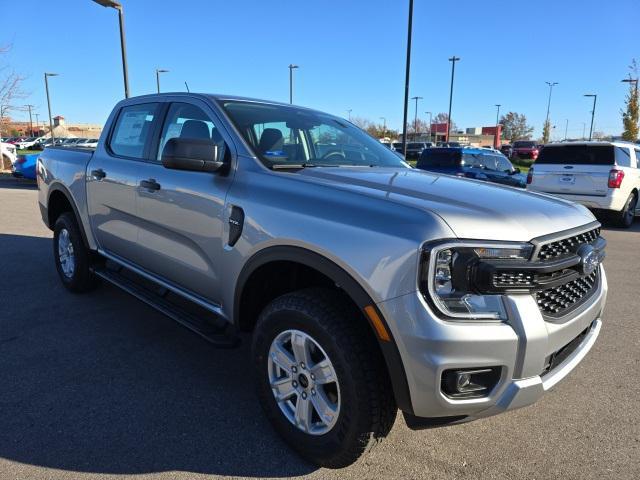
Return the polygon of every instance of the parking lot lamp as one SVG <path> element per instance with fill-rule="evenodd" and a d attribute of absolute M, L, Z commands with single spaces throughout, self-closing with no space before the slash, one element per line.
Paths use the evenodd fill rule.
<path fill-rule="evenodd" d="M 351 115 L 352 109 L 347 109 L 348 115 L 348 120 L 351 121 Z"/>
<path fill-rule="evenodd" d="M 568 127 L 569 121 L 570 120 L 566 119 L 565 128 L 565 132 L 564 139 L 566 142 L 567 138 L 568 132 Z"/>
<path fill-rule="evenodd" d="M 448 143 L 450 133 L 451 121 L 452 103 L 453 87 L 454 83 L 455 67 L 455 63 L 461 59 L 455 55 L 448 59 L 448 60 L 452 62 L 451 82 L 450 87 L 450 93 L 449 106 L 447 122 L 446 136 L 446 140 Z"/>
<path fill-rule="evenodd" d="M 414 140 L 415 142 L 417 136 L 418 130 L 417 122 L 418 102 L 418 101 L 424 97 L 416 96 L 411 98 L 413 99 L 411 100 L 415 100 L 415 108 L 414 127 Z"/>
<path fill-rule="evenodd" d="M 406 158 L 407 143 L 406 139 L 407 135 L 408 103 L 409 99 L 410 68 L 411 51 L 412 29 L 413 5 L 413 0 L 409 0 L 408 24 L 407 35 L 406 65 L 405 78 L 405 83 L 403 123 L 403 134 L 402 138 L 403 152 L 404 157 Z"/>
<path fill-rule="evenodd" d="M 584 94 L 585 97 L 593 97 L 593 107 L 591 113 L 591 122 L 589 136 L 589 141 L 593 140 L 592 139 L 593 128 L 595 112 L 597 98 L 597 94 Z"/>
<path fill-rule="evenodd" d="M 429 115 L 429 137 L 431 141 L 434 145 L 435 147 L 435 141 L 433 138 L 433 133 L 432 128 L 433 130 L 432 116 L 432 112 L 430 111 L 428 111 L 424 113 Z"/>
<path fill-rule="evenodd" d="M 290 104 L 294 103 L 293 102 L 293 70 L 299 68 L 299 66 L 294 64 L 291 64 L 288 66 L 289 70 L 289 96 Z"/>
<path fill-rule="evenodd" d="M 555 85 L 558 85 L 558 82 L 547 82 L 549 81 L 545 82 L 549 87 L 548 105 L 547 108 L 545 124 L 549 124 L 550 105 L 552 93 L 552 90 Z"/>
<path fill-rule="evenodd" d="M 36 129 L 38 133 L 37 136 L 41 136 L 39 134 L 40 130 L 39 125 L 39 113 L 35 112 L 34 115 L 36 118 Z"/>
<path fill-rule="evenodd" d="M 126 46 L 123 9 L 121 4 L 114 0 L 92 0 L 96 3 L 104 7 L 108 7 L 116 9 L 118 11 L 120 36 L 121 48 L 122 62 L 124 82 L 125 98 L 129 98 L 128 66 L 127 65 Z"/>
<path fill-rule="evenodd" d="M 499 136 L 499 132 L 498 134 L 499 128 L 499 115 L 501 104 L 494 104 L 497 108 L 496 119 L 496 123 L 494 139 L 494 148 L 498 148 Z"/>
<path fill-rule="evenodd" d="M 55 144 L 55 139 L 54 135 L 52 118 L 51 113 L 50 97 L 48 83 L 48 77 L 58 76 L 58 73 L 49 73 L 45 72 L 44 75 L 45 84 L 47 100 L 50 129 L 50 136 L 52 140 L 52 144 Z"/>
<path fill-rule="evenodd" d="M 383 131 L 382 133 L 384 139 L 386 132 L 386 117 L 379 117 L 382 121 L 383 119 Z"/>
<path fill-rule="evenodd" d="M 169 70 L 163 69 L 157 69 L 155 70 L 156 74 L 157 89 L 157 93 L 160 93 L 160 73 L 165 73 L 169 72 Z"/>
<path fill-rule="evenodd" d="M 632 78 L 629 78 L 621 80 L 621 82 L 635 84 L 635 87 L 636 93 L 637 95 L 638 89 L 638 78 L 634 79 Z"/>

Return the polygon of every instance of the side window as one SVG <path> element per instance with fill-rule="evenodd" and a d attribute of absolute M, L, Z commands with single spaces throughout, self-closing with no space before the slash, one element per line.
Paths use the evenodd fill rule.
<path fill-rule="evenodd" d="M 109 145 L 110 149 L 115 155 L 133 158 L 142 159 L 144 155 L 144 149 L 158 105 L 157 102 L 123 107 L 119 113 Z"/>
<path fill-rule="evenodd" d="M 621 167 L 631 167 L 631 160 L 630 151 L 628 148 L 616 147 L 615 150 L 615 156 L 616 164 Z"/>
<path fill-rule="evenodd" d="M 293 163 L 303 163 L 307 160 L 308 156 L 305 151 L 306 146 L 302 140 L 301 130 L 289 128 L 286 122 L 268 122 L 253 125 L 254 133 L 258 141 L 258 148 L 262 155 L 275 161 Z"/>
<path fill-rule="evenodd" d="M 498 170 L 502 172 L 511 172 L 512 170 L 512 166 L 508 160 L 504 158 L 500 157 L 496 157 L 497 169 Z"/>
<path fill-rule="evenodd" d="M 163 149 L 168 141 L 173 138 L 184 138 L 213 140 L 219 147 L 219 154 L 223 155 L 224 140 L 210 117 L 201 109 L 194 105 L 186 103 L 173 103 L 169 109 L 164 124 L 157 154 L 157 160 L 161 159 Z"/>
<path fill-rule="evenodd" d="M 636 148 L 634 149 L 635 157 L 635 165 L 632 164 L 632 166 L 636 168 L 640 168 L 640 148 Z"/>

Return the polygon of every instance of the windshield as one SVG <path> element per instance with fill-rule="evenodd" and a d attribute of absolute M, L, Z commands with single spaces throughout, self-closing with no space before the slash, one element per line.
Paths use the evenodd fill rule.
<path fill-rule="evenodd" d="M 516 148 L 532 148 L 536 147 L 536 143 L 532 141 L 517 141 L 513 143 L 513 147 Z"/>
<path fill-rule="evenodd" d="M 258 103 L 242 101 L 225 101 L 221 105 L 263 163 L 270 168 L 280 168 L 299 165 L 309 166 L 350 166 L 393 167 L 410 168 L 404 161 L 378 141 L 350 123 L 339 118 L 318 112 L 290 106 Z"/>

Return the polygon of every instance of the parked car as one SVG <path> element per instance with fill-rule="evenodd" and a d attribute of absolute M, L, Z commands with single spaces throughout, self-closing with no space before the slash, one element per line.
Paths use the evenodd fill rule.
<path fill-rule="evenodd" d="M 81 139 L 77 142 L 76 142 L 75 146 L 87 148 L 95 148 L 97 147 L 98 139 L 84 138 L 85 139 Z"/>
<path fill-rule="evenodd" d="M 35 172 L 37 161 L 39 154 L 28 154 L 24 155 L 19 155 L 13 165 L 12 174 L 14 177 L 35 180 L 36 176 Z"/>
<path fill-rule="evenodd" d="M 0 160 L 2 161 L 0 164 L 0 168 L 9 169 L 15 163 L 16 159 L 16 149 L 15 145 L 8 143 L 0 142 Z"/>
<path fill-rule="evenodd" d="M 507 157 L 510 159 L 512 158 L 513 150 L 513 149 L 512 145 L 508 144 L 502 144 L 500 148 L 501 153 L 502 153 Z"/>
<path fill-rule="evenodd" d="M 534 160 L 538 157 L 539 151 L 538 145 L 533 141 L 524 141 L 521 140 L 513 142 L 512 147 L 512 157 L 523 159 L 530 159 Z"/>
<path fill-rule="evenodd" d="M 291 447 L 312 463 L 335 468 L 350 464 L 390 431 L 400 407 L 410 429 L 461 423 L 529 405 L 564 378 L 586 355 L 599 335 L 608 286 L 601 263 L 605 247 L 597 221 L 587 209 L 575 203 L 492 184 L 409 168 L 399 157 L 350 122 L 322 112 L 286 104 L 228 96 L 170 93 L 125 99 L 117 104 L 109 117 L 96 150 L 46 148 L 38 160 L 39 205 L 44 223 L 53 230 L 53 258 L 61 282 L 71 292 L 87 292 L 102 278 L 151 305 L 218 346 L 237 346 L 239 331 L 252 332 L 251 352 L 260 403 L 270 421 Z M 205 362 L 199 368 L 216 369 Z"/>
<path fill-rule="evenodd" d="M 514 168 L 510 161 L 503 155 L 497 151 L 480 148 L 435 148 L 424 150 L 415 167 L 427 171 L 487 181 L 522 188 L 526 188 L 526 177 L 520 173 L 519 168 Z"/>
<path fill-rule="evenodd" d="M 422 152 L 431 145 L 425 142 L 408 142 L 406 148 L 406 154 L 405 156 L 407 160 L 417 160 Z"/>
<path fill-rule="evenodd" d="M 640 206 L 637 201 L 640 190 L 640 145 L 626 142 L 564 142 L 546 145 L 529 173 L 527 182 L 529 190 L 554 194 L 586 206 L 604 218 L 626 228 L 631 226 L 635 216 L 640 214 Z"/>
<path fill-rule="evenodd" d="M 36 144 L 37 138 L 38 137 L 29 137 L 18 141 L 14 143 L 17 147 L 17 148 L 21 150 L 28 149 L 32 147 Z"/>

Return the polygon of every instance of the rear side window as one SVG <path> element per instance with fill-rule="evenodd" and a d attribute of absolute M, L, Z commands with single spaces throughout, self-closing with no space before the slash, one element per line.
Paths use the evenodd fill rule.
<path fill-rule="evenodd" d="M 139 159 L 144 158 L 144 149 L 158 105 L 158 103 L 150 103 L 146 104 L 134 105 L 122 108 L 117 119 L 109 145 L 111 150 L 115 155 Z"/>
<path fill-rule="evenodd" d="M 485 155 L 481 154 L 475 154 L 468 153 L 463 155 L 464 165 L 467 167 L 479 168 L 483 168 L 487 167 L 487 163 L 485 159 Z M 489 161 L 489 166 L 491 163 Z"/>
<path fill-rule="evenodd" d="M 615 155 L 616 165 L 622 167 L 631 167 L 632 163 L 630 152 L 629 148 L 615 147 Z"/>
<path fill-rule="evenodd" d="M 417 164 L 418 168 L 432 167 L 443 168 L 448 168 L 457 167 L 460 165 L 461 155 L 459 151 L 445 151 L 435 152 L 431 150 L 424 150 Z"/>
<path fill-rule="evenodd" d="M 546 146 L 541 152 L 535 164 L 561 164 L 584 165 L 614 165 L 614 147 L 609 145 L 563 145 L 561 146 Z"/>

